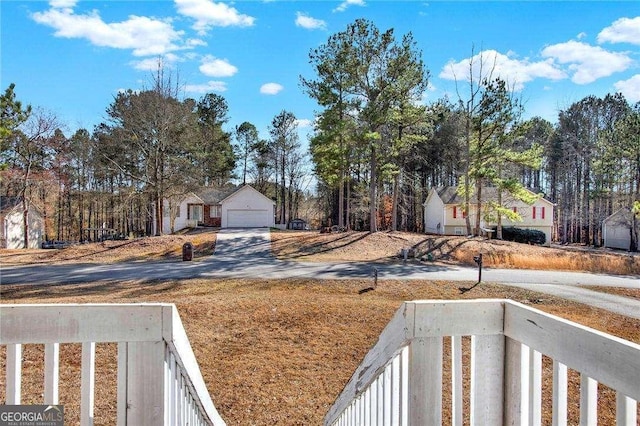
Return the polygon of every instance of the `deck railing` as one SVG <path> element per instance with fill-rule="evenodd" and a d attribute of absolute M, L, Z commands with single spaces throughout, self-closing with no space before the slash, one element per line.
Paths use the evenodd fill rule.
<path fill-rule="evenodd" d="M 26 305 L 0 305 L 0 345 L 6 345 L 6 404 L 14 405 L 21 403 L 22 352 L 23 344 L 44 344 L 44 404 L 59 404 L 59 383 L 60 343 L 82 343 L 80 421 L 83 426 L 93 424 L 94 415 L 96 343 L 117 342 L 117 425 L 225 425 L 212 402 L 176 308 L 173 304 L 80 304 Z"/>
<path fill-rule="evenodd" d="M 443 389 L 450 390 L 451 405 L 445 408 L 451 425 L 462 425 L 464 421 L 474 425 L 538 425 L 542 423 L 543 353 L 546 363 L 552 362 L 552 389 L 543 391 L 552 401 L 545 401 L 545 407 L 551 406 L 552 425 L 567 425 L 568 369 L 579 372 L 579 424 L 584 425 L 597 425 L 598 381 L 616 392 L 615 414 L 618 425 L 636 426 L 640 388 L 640 345 L 635 344 L 514 302 L 503 300 L 478 301 L 417 301 L 404 303 L 384 330 L 375 346 L 371 349 L 325 417 L 324 425 L 443 425 Z M 444 361 L 445 335 L 450 343 L 449 357 Z M 450 383 L 443 387 L 443 365 Z M 470 358 L 470 365 L 463 365 L 463 346 L 465 346 L 464 359 Z M 470 345 L 463 343 L 462 336 L 470 336 Z"/>

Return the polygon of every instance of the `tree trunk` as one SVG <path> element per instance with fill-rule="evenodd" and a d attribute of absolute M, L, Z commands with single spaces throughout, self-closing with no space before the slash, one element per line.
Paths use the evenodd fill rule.
<path fill-rule="evenodd" d="M 371 145 L 370 170 L 370 232 L 377 232 L 377 202 L 376 198 L 377 180 L 377 170 L 376 152 L 374 144 Z"/>
<path fill-rule="evenodd" d="M 482 205 L 482 182 L 479 178 L 476 183 L 476 190 L 477 194 L 476 201 L 476 213 L 475 224 L 474 235 L 477 236 L 480 234 L 481 219 Z M 467 218 L 469 215 L 467 212 Z"/>
<path fill-rule="evenodd" d="M 393 190 L 392 201 L 392 222 L 391 227 L 392 231 L 397 231 L 398 227 L 397 225 L 399 196 L 398 195 L 399 190 L 400 172 L 394 178 Z"/>

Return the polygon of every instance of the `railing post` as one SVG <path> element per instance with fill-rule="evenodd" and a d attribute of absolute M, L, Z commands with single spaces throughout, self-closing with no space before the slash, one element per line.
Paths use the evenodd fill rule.
<path fill-rule="evenodd" d="M 155 342 L 128 342 L 127 347 L 127 387 L 126 392 L 127 424 L 144 424 L 163 425 L 165 420 L 165 345 L 163 340 Z"/>
<path fill-rule="evenodd" d="M 474 335 L 471 339 L 471 425 L 502 425 L 503 421 L 504 391 L 504 369 L 505 337 L 501 335 Z"/>
<path fill-rule="evenodd" d="M 431 338 L 414 338 L 409 347 L 409 425 L 442 425 L 442 375 L 443 341 L 441 337 L 433 337 Z"/>

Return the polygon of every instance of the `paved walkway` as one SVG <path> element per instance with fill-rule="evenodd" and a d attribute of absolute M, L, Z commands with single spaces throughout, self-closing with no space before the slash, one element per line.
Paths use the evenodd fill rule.
<path fill-rule="evenodd" d="M 437 263 L 413 263 L 381 264 L 360 262 L 354 263 L 319 263 L 276 260 L 270 253 L 270 234 L 268 229 L 249 229 L 245 230 L 221 230 L 218 234 L 214 255 L 206 259 L 189 262 L 135 262 L 105 265 L 86 264 L 44 265 L 5 267 L 0 268 L 0 284 L 61 284 L 110 280 L 163 280 L 193 278 L 257 278 L 274 279 L 297 278 L 322 279 L 368 279 L 377 273 L 379 279 L 469 281 L 477 281 L 478 273 L 477 268 Z M 514 286 L 544 293 L 591 305 L 635 318 L 640 318 L 640 300 L 622 297 L 589 290 L 587 286 L 602 286 L 623 287 L 640 289 L 640 277 L 570 272 L 499 269 L 483 269 L 482 281 Z"/>

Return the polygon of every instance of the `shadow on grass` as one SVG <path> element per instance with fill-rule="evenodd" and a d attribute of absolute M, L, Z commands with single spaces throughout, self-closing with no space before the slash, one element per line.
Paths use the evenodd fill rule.
<path fill-rule="evenodd" d="M 323 241 L 300 247 L 297 243 L 299 238 L 291 236 L 292 242 L 293 243 L 284 245 L 284 252 L 288 248 L 293 247 L 297 253 L 294 254 L 283 256 L 289 259 L 296 259 L 303 258 L 310 255 L 314 255 L 326 253 L 352 245 L 359 241 L 363 240 L 372 233 L 360 233 L 346 232 L 338 238 Z M 331 236 L 336 234 L 327 234 Z M 340 243 L 337 245 L 333 244 Z"/>
<path fill-rule="evenodd" d="M 79 298 L 87 297 L 106 296 L 111 304 L 114 296 L 119 299 L 134 299 L 132 303 L 139 302 L 142 297 L 149 295 L 156 295 L 164 291 L 171 291 L 181 286 L 181 282 L 177 280 L 170 281 L 150 280 L 139 280 L 141 281 L 121 283 L 123 282 L 105 281 L 98 283 L 74 284 L 34 284 L 27 287 L 20 285 L 11 285 L 2 288 L 2 299 L 16 301 L 37 298 L 42 299 L 44 304 L 53 299 L 57 303 L 77 303 Z"/>

